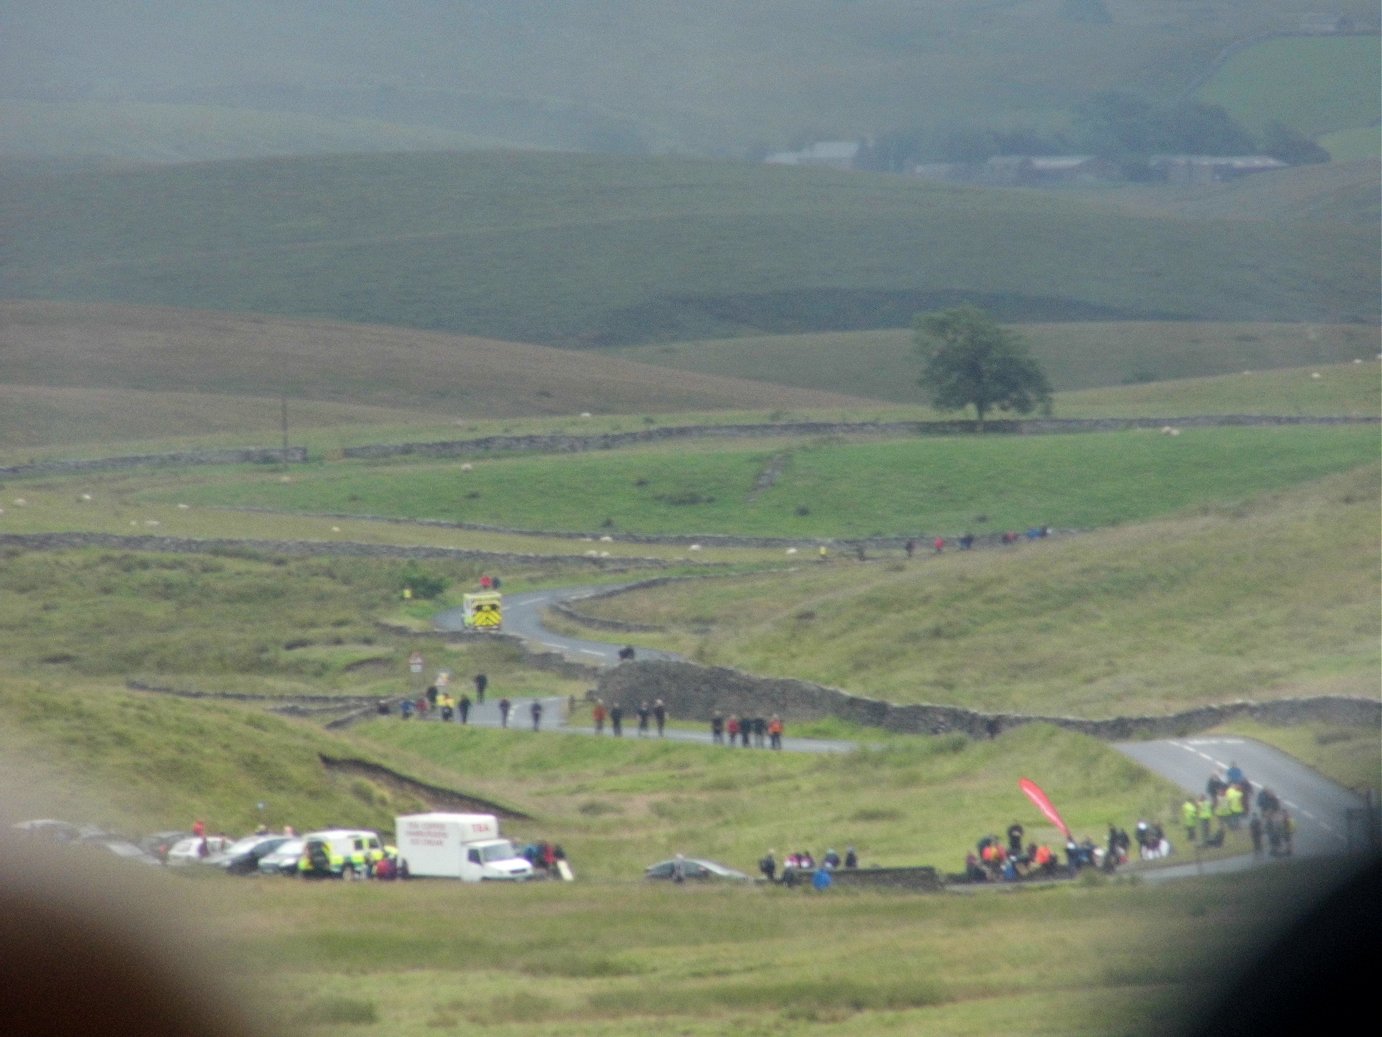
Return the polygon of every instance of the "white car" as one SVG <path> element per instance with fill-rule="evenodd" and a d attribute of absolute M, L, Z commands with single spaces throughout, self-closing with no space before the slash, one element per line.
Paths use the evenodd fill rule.
<path fill-rule="evenodd" d="M 208 861 L 212 857 L 225 851 L 234 842 L 228 836 L 210 835 L 203 837 L 191 837 L 177 842 L 167 853 L 165 863 L 174 866 Z"/>

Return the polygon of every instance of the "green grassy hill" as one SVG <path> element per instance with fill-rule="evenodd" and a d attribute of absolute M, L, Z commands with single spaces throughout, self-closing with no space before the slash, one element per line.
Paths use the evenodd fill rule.
<path fill-rule="evenodd" d="M 1370 127 L 1375 131 L 1382 112 L 1382 75 L 1379 70 L 1377 35 L 1369 34 L 1353 36 L 1325 37 L 1296 36 L 1264 40 L 1232 54 L 1196 93 L 1201 100 L 1222 106 L 1241 122 L 1258 133 L 1272 122 L 1282 123 L 1313 139 L 1342 129 Z"/>
<path fill-rule="evenodd" d="M 446 330 L 517 341 L 589 346 L 772 332 L 900 327 L 919 311 L 970 299 L 1005 319 L 1373 320 L 1379 271 L 1375 235 L 1366 226 L 1305 220 L 1289 224 L 1171 216 L 1097 204 L 1075 194 L 968 189 L 898 178 L 782 168 L 573 155 L 405 154 L 219 163 L 106 173 L 12 175 L 4 179 L 0 268 L 6 297 L 68 298 L 308 316 Z"/>

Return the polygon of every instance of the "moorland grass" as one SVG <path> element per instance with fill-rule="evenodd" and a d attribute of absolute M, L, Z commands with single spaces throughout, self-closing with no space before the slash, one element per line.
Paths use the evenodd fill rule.
<path fill-rule="evenodd" d="M 723 409 L 784 409 L 857 406 L 863 401 L 832 391 L 780 389 L 714 376 L 668 377 L 664 371 L 594 354 L 576 354 L 534 346 L 398 328 L 118 305 L 15 301 L 0 304 L 6 327 L 6 382 L 16 408 L 13 420 L 29 416 L 36 424 L 30 429 L 4 427 L 0 445 L 19 447 L 49 441 L 80 442 L 80 436 L 124 439 L 150 435 L 162 420 L 162 434 L 239 430 L 258 433 L 260 446 L 277 446 L 281 440 L 281 402 L 286 399 L 291 436 L 330 422 L 341 424 L 368 418 L 372 424 L 400 424 L 408 411 L 413 425 L 452 425 L 451 439 L 476 422 L 518 416 L 575 419 L 580 413 L 653 415 Z M 142 421 L 121 408 L 158 408 Z M 195 421 L 197 407 L 207 412 L 201 429 Z M 53 427 L 60 419 L 74 423 L 71 429 Z"/>
<path fill-rule="evenodd" d="M 818 441 L 779 444 L 703 442 L 568 456 L 493 457 L 464 472 L 456 462 L 319 466 L 298 470 L 288 482 L 258 471 L 187 474 L 175 491 L 177 500 L 198 504 L 333 514 L 379 515 L 588 534 L 650 533 L 711 534 L 811 538 L 984 534 L 1045 524 L 1068 531 L 1138 521 L 1195 506 L 1219 504 L 1348 468 L 1377 456 L 1376 427 L 1259 428 L 1201 428 L 1168 438 L 1152 430 L 1041 437 L 946 437 L 858 443 Z M 756 479 L 772 461 L 782 469 L 770 487 L 756 488 Z M 143 497 L 165 505 L 173 499 L 168 491 Z"/>
<path fill-rule="evenodd" d="M 193 818 L 204 819 L 209 830 L 239 836 L 264 823 L 276 829 L 289 823 L 304 831 L 345 823 L 384 830 L 397 813 L 426 809 L 422 797 L 364 776 L 336 776 L 322 767 L 321 754 L 385 765 L 438 786 L 454 777 L 417 759 L 381 755 L 368 746 L 324 733 L 317 724 L 286 720 L 266 713 L 262 706 L 200 701 L 128 691 L 111 683 L 91 680 L 18 678 L 0 675 L 0 712 L 5 718 L 2 737 L 7 794 L 3 816 L 7 823 L 31 816 L 55 816 L 98 825 L 134 838 L 153 831 L 190 828 Z M 478 778 L 469 791 L 477 795 L 491 786 Z M 503 790 L 494 788 L 492 799 L 501 800 Z"/>
<path fill-rule="evenodd" d="M 8 552 L 0 569 L 0 621 L 8 647 L 0 672 L 17 677 L 35 676 L 59 686 L 86 681 L 140 680 L 151 685 L 210 692 L 236 692 L 268 696 L 337 695 L 392 697 L 413 690 L 407 664 L 410 652 L 424 649 L 430 666 L 466 673 L 483 670 L 512 693 L 570 694 L 585 688 L 581 682 L 524 668 L 518 650 L 509 642 L 475 639 L 453 644 L 392 632 L 376 622 L 402 609 L 400 594 L 405 563 L 342 558 L 285 560 L 255 556 L 253 551 L 187 556 L 79 549 L 71 552 Z M 477 583 L 479 563 L 425 562 L 424 571 L 450 581 L 456 594 Z"/>
<path fill-rule="evenodd" d="M 870 893 L 817 896 L 759 889 L 695 889 L 583 883 L 502 890 L 430 885 L 315 887 L 280 882 L 255 891 L 229 890 L 210 904 L 211 917 L 248 918 L 254 934 L 236 979 L 255 984 L 261 1003 L 279 1016 L 299 1005 L 350 998 L 369 1002 L 380 1021 L 351 1032 L 411 1035 L 471 1026 L 507 1036 L 550 1024 L 580 1035 L 633 1035 L 656 1028 L 689 1034 L 818 1032 L 834 1034 L 991 1033 L 999 1022 L 1017 1023 L 1025 1034 L 1107 1033 L 1110 1004 L 1136 1005 L 1119 1019 L 1121 1034 L 1180 1032 L 1186 1016 L 1255 945 L 1276 913 L 1266 905 L 1309 903 L 1306 883 L 1324 880 L 1297 867 L 1232 878 L 1191 880 L 1171 886 L 1081 885 L 1004 896 L 930 897 Z"/>

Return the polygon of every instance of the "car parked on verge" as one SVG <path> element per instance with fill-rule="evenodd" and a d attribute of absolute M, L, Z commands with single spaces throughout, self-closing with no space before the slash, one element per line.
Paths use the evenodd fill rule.
<path fill-rule="evenodd" d="M 181 865 L 206 862 L 213 856 L 222 852 L 233 843 L 228 836 L 210 835 L 202 837 L 195 836 L 181 840 L 170 848 L 163 861 L 169 865 Z"/>
<path fill-rule="evenodd" d="M 151 834 L 139 840 L 138 844 L 146 852 L 156 857 L 161 861 L 165 861 L 168 853 L 174 845 L 186 839 L 193 838 L 194 833 L 186 830 L 168 830 Z"/>
<path fill-rule="evenodd" d="M 278 847 L 261 858 L 258 863 L 258 872 L 262 875 L 296 875 L 300 859 L 305 847 L 305 839 L 298 837 L 290 837 Z"/>
<path fill-rule="evenodd" d="M 243 838 L 230 845 L 222 852 L 210 858 L 208 862 L 222 868 L 229 874 L 248 875 L 257 871 L 262 858 L 271 853 L 290 840 L 290 836 L 278 835 L 251 835 Z"/>
<path fill-rule="evenodd" d="M 712 860 L 695 858 L 683 858 L 681 862 L 684 879 L 701 881 L 714 880 L 739 881 L 750 881 L 750 875 Z M 652 865 L 645 869 L 645 877 L 649 879 L 662 880 L 673 880 L 678 860 L 670 859 Z"/>

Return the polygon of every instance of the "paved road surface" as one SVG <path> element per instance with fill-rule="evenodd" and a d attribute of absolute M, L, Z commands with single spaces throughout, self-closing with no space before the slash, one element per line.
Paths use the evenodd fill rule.
<path fill-rule="evenodd" d="M 1226 736 L 1209 736 L 1117 744 L 1116 748 L 1146 768 L 1178 784 L 1184 790 L 1197 796 L 1203 792 L 1211 772 L 1223 772 L 1235 761 L 1255 787 L 1271 788 L 1296 820 L 1294 855 L 1312 857 L 1366 851 L 1356 834 L 1351 846 L 1346 823 L 1346 811 L 1366 807 L 1364 799 L 1323 777 L 1279 750 L 1249 739 Z M 1199 872 L 1214 873 L 1242 870 L 1261 862 L 1249 855 L 1204 864 L 1190 863 L 1140 872 L 1148 880 L 1172 879 Z M 1183 836 L 1174 842 L 1184 857 L 1194 849 L 1185 845 Z"/>
<path fill-rule="evenodd" d="M 556 603 L 568 602 L 611 590 L 610 586 L 581 586 L 505 594 L 503 604 L 503 632 L 520 637 L 534 646 L 557 652 L 575 660 L 594 665 L 617 665 L 621 644 L 585 640 L 559 634 L 546 628 L 541 622 L 542 612 Z M 452 631 L 464 630 L 462 609 L 452 609 L 438 614 L 433 621 L 438 629 Z M 641 648 L 637 650 L 639 659 L 660 660 L 678 658 L 670 653 Z"/>

